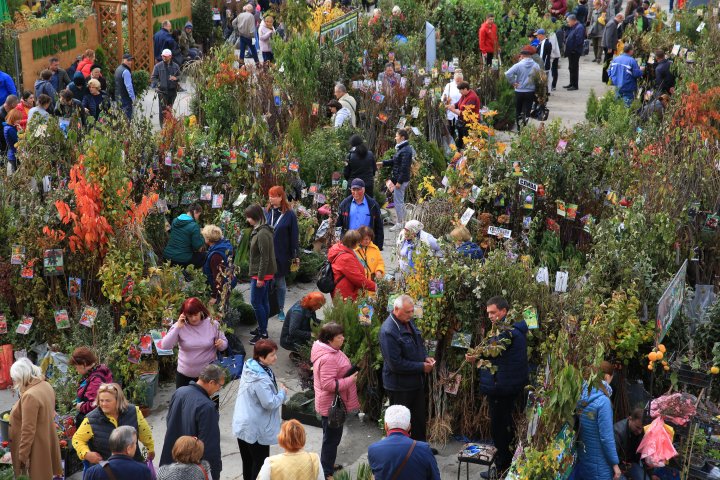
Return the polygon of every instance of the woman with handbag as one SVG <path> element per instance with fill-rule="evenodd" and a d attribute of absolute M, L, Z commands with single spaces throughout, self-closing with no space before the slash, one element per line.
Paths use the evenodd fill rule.
<path fill-rule="evenodd" d="M 358 399 L 356 383 L 358 374 L 354 369 L 349 359 L 341 350 L 344 340 L 344 330 L 342 326 L 331 322 L 322 327 L 318 336 L 318 340 L 314 342 L 311 352 L 311 360 L 313 364 L 315 399 L 315 409 L 322 416 L 323 436 L 321 455 L 321 462 L 326 480 L 332 477 L 335 471 L 343 467 L 335 464 L 338 446 L 342 437 L 344 420 L 348 411 L 357 411 L 360 407 Z"/>
<path fill-rule="evenodd" d="M 287 389 L 284 384 L 278 384 L 271 368 L 277 361 L 278 344 L 268 339 L 259 339 L 254 346 L 253 358 L 245 363 L 238 390 L 232 424 L 233 432 L 237 439 L 243 464 L 243 479 L 256 479 L 265 460 L 269 456 L 270 446 L 277 443 L 277 436 L 280 431 L 281 419 L 280 408 L 288 396 Z"/>
<path fill-rule="evenodd" d="M 282 322 L 286 320 L 284 307 L 287 290 L 286 277 L 291 272 L 291 265 L 299 266 L 300 260 L 298 256 L 299 248 L 299 230 L 297 216 L 288 203 L 284 188 L 280 186 L 273 186 L 268 191 L 269 201 L 266 216 L 266 223 L 274 228 L 273 238 L 276 263 L 276 270 L 274 277 L 279 311 L 278 320 Z"/>
<path fill-rule="evenodd" d="M 161 466 L 157 472 L 157 480 L 207 480 L 212 479 L 211 468 L 208 462 L 202 459 L 204 452 L 204 442 L 196 437 L 184 435 L 178 438 L 175 443 L 172 450 L 172 456 L 174 463 Z"/>
<path fill-rule="evenodd" d="M 176 375 L 176 389 L 189 385 L 192 380 L 196 382 L 202 369 L 217 359 L 217 351 L 226 351 L 228 344 L 227 338 L 217 322 L 211 319 L 208 309 L 198 298 L 190 297 L 183 302 L 180 315 L 177 322 L 172 325 L 166 336 L 159 341 L 160 348 L 169 350 L 179 343 L 178 361 Z"/>

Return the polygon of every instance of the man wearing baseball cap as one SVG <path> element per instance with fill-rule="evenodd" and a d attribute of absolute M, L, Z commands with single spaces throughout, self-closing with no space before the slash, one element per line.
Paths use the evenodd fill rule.
<path fill-rule="evenodd" d="M 172 114 L 172 109 L 178 90 L 178 81 L 180 74 L 180 67 L 172 60 L 172 51 L 168 49 L 164 49 L 161 53 L 162 61 L 155 65 L 151 78 L 151 88 L 157 89 L 160 111 L 160 126 L 162 127 L 166 113 Z"/>
<path fill-rule="evenodd" d="M 527 120 L 535 97 L 535 75 L 540 72 L 540 66 L 531 58 L 535 53 L 535 49 L 530 46 L 524 46 L 520 52 L 520 60 L 509 69 L 505 74 L 506 78 L 513 86 L 515 90 L 515 98 L 516 118 L 518 131 L 527 124 Z"/>
<path fill-rule="evenodd" d="M 134 62 L 134 57 L 129 54 L 124 54 L 122 62 L 117 68 L 114 73 L 115 91 L 115 99 L 121 106 L 122 111 L 126 114 L 128 120 L 132 120 L 133 104 L 135 100 L 135 94 L 132 79 L 132 73 L 131 69 Z"/>
<path fill-rule="evenodd" d="M 201 46 L 195 42 L 193 35 L 193 24 L 188 21 L 185 25 L 179 39 L 179 46 L 182 54 L 185 59 L 194 60 L 198 59 L 200 56 L 200 52 Z"/>
<path fill-rule="evenodd" d="M 349 230 L 356 230 L 363 226 L 367 226 L 371 228 L 375 235 L 374 241 L 381 251 L 384 243 L 384 238 L 383 223 L 379 205 L 373 198 L 365 195 L 365 182 L 359 178 L 354 178 L 350 184 L 351 195 L 344 199 L 339 205 L 338 218 L 336 226 L 341 228 L 343 234 Z"/>

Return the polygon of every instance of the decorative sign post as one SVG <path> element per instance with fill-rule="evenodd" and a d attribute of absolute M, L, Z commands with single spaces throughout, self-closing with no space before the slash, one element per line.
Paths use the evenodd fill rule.
<path fill-rule="evenodd" d="M 686 259 L 682 266 L 670 282 L 667 288 L 658 302 L 657 307 L 657 340 L 656 344 L 660 344 L 680 309 L 684 301 L 685 284 L 688 261 Z"/>
<path fill-rule="evenodd" d="M 358 26 L 358 22 L 359 10 L 356 9 L 336 19 L 321 25 L 319 35 L 319 41 L 321 45 L 326 43 L 328 40 L 332 40 L 336 45 L 342 43 L 346 37 L 357 30 Z"/>

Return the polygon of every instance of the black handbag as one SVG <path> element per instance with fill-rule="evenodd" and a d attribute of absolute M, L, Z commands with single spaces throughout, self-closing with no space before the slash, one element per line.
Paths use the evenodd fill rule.
<path fill-rule="evenodd" d="M 339 392 L 339 381 L 336 379 L 335 397 L 331 406 L 328 412 L 328 423 L 331 428 L 339 428 L 344 425 L 347 415 L 347 410 Z"/>

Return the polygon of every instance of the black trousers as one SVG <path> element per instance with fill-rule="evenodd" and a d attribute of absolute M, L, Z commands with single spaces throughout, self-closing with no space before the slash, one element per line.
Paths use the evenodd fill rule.
<path fill-rule="evenodd" d="M 494 55 L 493 51 L 489 53 L 485 54 L 486 60 L 485 64 L 487 65 L 485 66 L 491 66 Z"/>
<path fill-rule="evenodd" d="M 488 395 L 490 422 L 491 420 L 491 434 L 495 447 L 497 448 L 496 461 L 497 468 L 499 473 L 507 469 L 511 464 L 514 451 L 515 437 L 515 425 L 513 419 L 513 415 L 517 408 L 518 402 L 523 394 L 519 393 L 514 395 L 502 396 Z"/>
<path fill-rule="evenodd" d="M 411 391 L 387 391 L 391 405 L 404 405 L 411 411 L 411 430 L 410 435 L 414 440 L 421 441 L 426 441 L 426 407 L 425 392 L 424 388 Z"/>
<path fill-rule="evenodd" d="M 515 101 L 516 119 L 518 120 L 518 124 L 521 122 L 525 124 L 529 116 L 533 103 L 535 99 L 535 92 L 519 92 L 515 91 Z"/>
<path fill-rule="evenodd" d="M 580 54 L 570 53 L 567 56 L 569 63 L 569 70 L 570 80 L 569 84 L 573 87 L 578 88 L 579 64 Z"/>
<path fill-rule="evenodd" d="M 189 377 L 177 371 L 176 372 L 176 389 L 189 385 L 191 381 L 196 381 L 199 379 L 196 377 Z"/>
<path fill-rule="evenodd" d="M 337 456 L 337 450 L 343 434 L 343 425 L 338 428 L 333 428 L 329 426 L 328 417 L 323 416 L 322 421 L 323 435 L 320 459 L 321 464 L 325 478 L 333 476 L 335 463 Z"/>
<path fill-rule="evenodd" d="M 552 88 L 555 89 L 558 81 L 558 72 L 559 58 L 555 58 L 552 60 L 551 69 L 551 73 L 553 78 L 552 81 Z"/>
<path fill-rule="evenodd" d="M 256 442 L 251 444 L 237 438 L 243 465 L 243 479 L 256 479 L 263 464 L 265 459 L 269 457 L 270 449 L 270 445 L 262 445 Z"/>
<path fill-rule="evenodd" d="M 602 73 L 602 79 L 603 83 L 607 83 L 609 79 L 608 74 L 608 69 L 614 54 L 614 51 L 611 51 L 605 50 L 605 54 L 604 59 Z"/>
<path fill-rule="evenodd" d="M 168 107 L 172 110 L 177 94 L 177 90 L 170 90 L 166 91 L 158 91 L 158 97 L 159 105 L 160 113 L 159 111 L 160 119 L 160 125 L 162 126 L 164 122 L 164 116 L 166 107 Z"/>
<path fill-rule="evenodd" d="M 458 120 L 456 122 L 456 130 L 457 134 L 456 141 L 456 146 L 458 150 L 462 150 L 464 147 L 464 143 L 463 138 L 469 135 L 469 131 L 466 125 Z"/>

